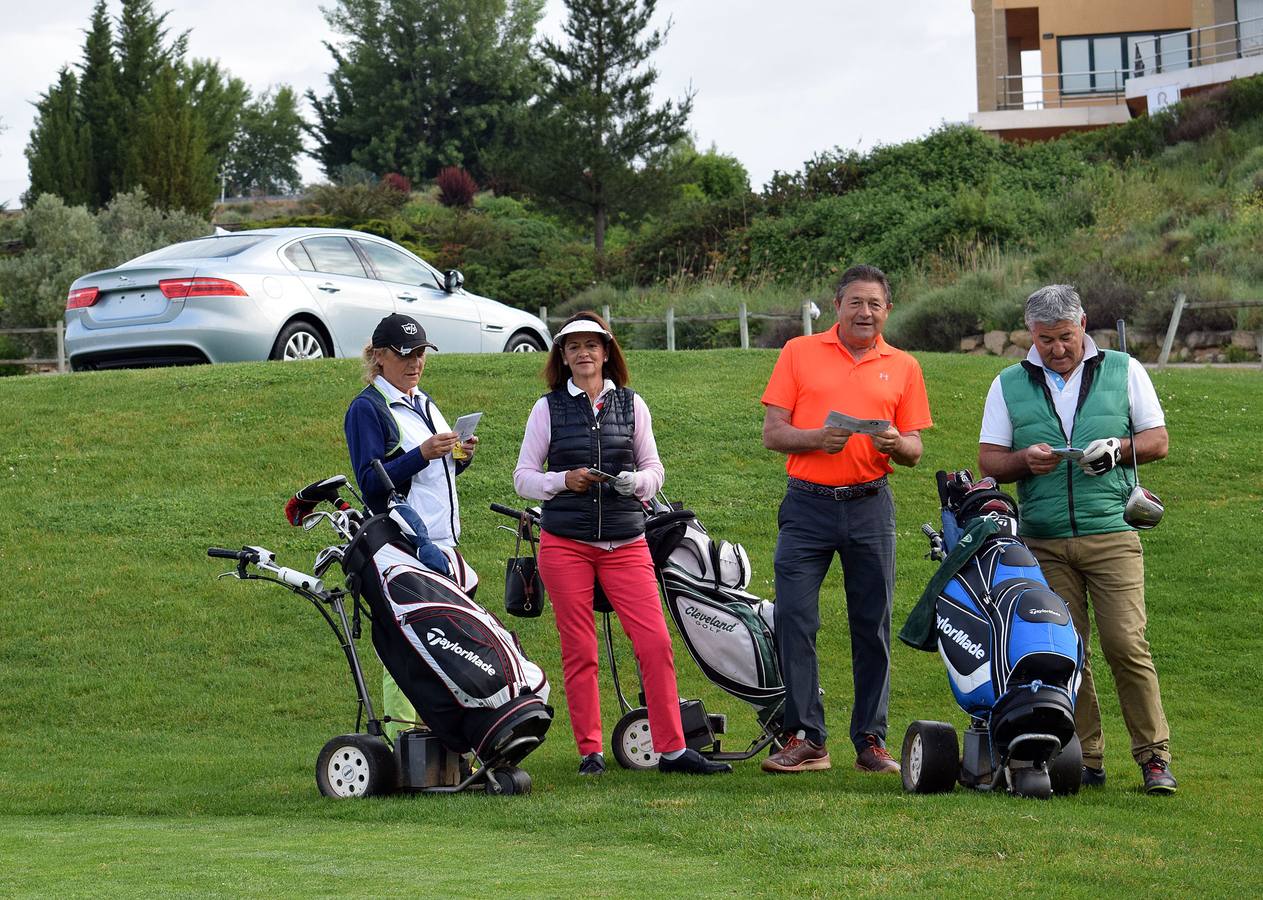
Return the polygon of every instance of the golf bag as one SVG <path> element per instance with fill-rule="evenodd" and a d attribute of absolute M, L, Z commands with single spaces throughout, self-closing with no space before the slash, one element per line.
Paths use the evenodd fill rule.
<path fill-rule="evenodd" d="M 663 508 L 649 516 L 646 525 L 646 539 L 663 587 L 666 606 L 688 650 L 705 676 L 717 686 L 755 707 L 761 725 L 777 731 L 785 694 L 774 645 L 773 604 L 745 591 L 751 577 L 747 551 L 738 544 L 712 540 L 692 511 Z"/>
<path fill-rule="evenodd" d="M 451 579 L 418 564 L 415 548 L 395 518 L 383 514 L 366 520 L 346 549 L 342 562 L 349 588 L 366 602 L 372 617 L 372 642 L 381 661 L 431 730 L 455 753 L 472 751 L 481 759 L 497 758 L 513 765 L 541 743 L 553 717 L 546 703 L 550 689 L 542 670 L 526 657 L 516 639 L 495 617 L 472 600 L 457 582 L 468 571 L 456 553 L 447 555 Z"/>
<path fill-rule="evenodd" d="M 931 538 L 933 550 L 946 557 L 899 637 L 924 651 L 937 649 L 943 659 L 955 700 L 974 720 L 987 722 L 994 759 L 1002 766 L 1013 760 L 1043 766 L 1074 738 L 1074 703 L 1083 664 L 1083 648 L 1065 602 L 1051 590 L 1032 553 L 1018 536 L 1017 505 L 988 478 L 973 484 L 969 472 L 938 473 L 943 531 Z"/>

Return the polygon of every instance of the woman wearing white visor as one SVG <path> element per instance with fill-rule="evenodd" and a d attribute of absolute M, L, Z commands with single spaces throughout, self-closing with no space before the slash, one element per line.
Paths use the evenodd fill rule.
<path fill-rule="evenodd" d="M 583 775 L 599 775 L 605 771 L 597 673 L 598 652 L 593 610 L 594 584 L 599 581 L 633 645 L 642 676 L 654 749 L 660 754 L 659 770 L 666 773 L 709 774 L 732 771 L 728 764 L 714 762 L 685 747 L 671 642 L 660 604 L 655 573 L 644 535 L 643 501 L 656 494 L 664 479 L 647 404 L 629 388 L 626 361 L 606 323 L 592 311 L 571 316 L 556 336 L 543 374 L 550 390 L 531 410 L 513 479 L 519 496 L 542 501 L 539 571 L 553 603 L 562 652 L 564 688 Z"/>

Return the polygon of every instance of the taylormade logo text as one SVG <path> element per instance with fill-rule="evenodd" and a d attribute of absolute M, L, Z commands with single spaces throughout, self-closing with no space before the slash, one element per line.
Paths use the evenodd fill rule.
<path fill-rule="evenodd" d="M 945 616 L 937 615 L 937 624 L 944 637 L 957 644 L 968 653 L 980 660 L 984 657 L 985 652 L 981 642 L 974 642 L 969 634 L 962 629 L 954 628 Z"/>
<path fill-rule="evenodd" d="M 701 625 L 711 630 L 729 632 L 734 632 L 736 622 L 726 622 L 698 607 L 690 605 L 685 607 L 684 613 Z"/>
<path fill-rule="evenodd" d="M 494 667 L 481 659 L 479 655 L 473 651 L 465 649 L 458 643 L 447 639 L 443 631 L 438 628 L 431 628 L 427 633 L 426 638 L 428 644 L 451 652 L 467 660 L 489 675 L 496 676 L 496 671 Z"/>

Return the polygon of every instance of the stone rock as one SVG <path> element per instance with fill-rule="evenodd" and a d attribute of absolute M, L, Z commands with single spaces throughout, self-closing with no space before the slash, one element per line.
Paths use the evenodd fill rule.
<path fill-rule="evenodd" d="M 960 352 L 971 352 L 979 346 L 982 340 L 982 335 L 969 335 L 961 339 L 960 344 Z"/>
<path fill-rule="evenodd" d="M 1008 342 L 1008 332 L 1001 330 L 993 330 L 987 332 L 983 338 L 983 342 L 988 352 L 994 355 L 1001 355 L 1005 346 Z"/>
<path fill-rule="evenodd" d="M 1129 348 L 1133 346 L 1140 347 L 1144 347 L 1159 346 L 1159 341 L 1155 333 L 1141 330 L 1132 331 L 1128 328 L 1127 335 L 1127 340 Z"/>
<path fill-rule="evenodd" d="M 1116 349 L 1117 343 L 1117 335 L 1115 331 L 1107 329 L 1098 329 L 1090 332 L 1090 335 L 1099 349 Z"/>
<path fill-rule="evenodd" d="M 1028 350 L 1032 346 L 1033 340 L 1031 333 L 1025 330 L 1016 330 L 1009 333 L 1009 340 L 1011 344 L 1015 345 L 1024 350 Z"/>
<path fill-rule="evenodd" d="M 1219 347 L 1205 347 L 1193 351 L 1192 357 L 1194 362 L 1199 363 L 1218 363 L 1226 361 L 1226 356 Z"/>
<path fill-rule="evenodd" d="M 988 350 L 984 347 L 976 347 L 969 351 L 969 355 L 981 356 L 986 355 L 990 355 Z"/>
<path fill-rule="evenodd" d="M 1004 350 L 1002 355 L 1008 358 L 1018 359 L 1022 359 L 1027 356 L 1028 350 L 1023 348 L 1019 345 L 1015 344 L 1009 344 Z"/>
<path fill-rule="evenodd" d="M 1257 348 L 1257 339 L 1254 332 L 1238 330 L 1232 332 L 1231 341 L 1231 346 L 1241 349 L 1253 351 Z"/>
<path fill-rule="evenodd" d="M 1179 348 L 1173 351 L 1172 356 L 1177 362 L 1186 362 L 1190 357 L 1190 350 L 1185 346 L 1180 346 Z"/>
<path fill-rule="evenodd" d="M 1190 349 L 1195 350 L 1204 348 L 1225 346 L 1232 341 L 1232 331 L 1194 331 L 1185 337 L 1185 345 Z"/>

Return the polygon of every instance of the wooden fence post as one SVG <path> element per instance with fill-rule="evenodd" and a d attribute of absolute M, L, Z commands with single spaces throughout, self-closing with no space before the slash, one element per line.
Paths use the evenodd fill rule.
<path fill-rule="evenodd" d="M 811 301 L 806 300 L 802 302 L 801 313 L 803 333 L 806 336 L 812 334 L 812 321 L 810 311 L 810 305 Z"/>
<path fill-rule="evenodd" d="M 666 313 L 666 339 L 668 351 L 675 351 L 675 312 L 674 307 L 668 307 Z"/>
<path fill-rule="evenodd" d="M 56 333 L 58 372 L 63 373 L 67 372 L 67 364 L 65 348 L 65 336 L 64 321 L 59 319 L 56 324 Z"/>
<path fill-rule="evenodd" d="M 602 317 L 611 328 L 613 324 L 609 305 L 602 305 Z"/>
<path fill-rule="evenodd" d="M 1158 360 L 1158 368 L 1163 369 L 1167 364 L 1169 355 L 1171 351 L 1181 316 L 1185 306 L 1186 296 L 1181 292 L 1177 297 L 1175 306 Z"/>
<path fill-rule="evenodd" d="M 741 301 L 739 308 L 739 323 L 740 345 L 741 349 L 749 349 L 749 338 L 748 315 L 747 305 L 745 301 Z"/>
<path fill-rule="evenodd" d="M 548 307 L 545 305 L 541 305 L 539 308 L 539 318 L 544 322 L 546 327 L 548 323 Z"/>

